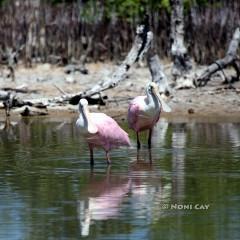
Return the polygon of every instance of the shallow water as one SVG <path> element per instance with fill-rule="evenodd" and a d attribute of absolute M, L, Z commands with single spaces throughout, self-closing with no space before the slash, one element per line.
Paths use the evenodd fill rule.
<path fill-rule="evenodd" d="M 66 124 L 61 128 L 58 123 L 50 122 L 46 119 L 30 119 L 21 121 L 5 130 L 2 124 L 0 135 L 0 239 L 118 239 L 192 239 L 240 239 L 240 124 L 234 123 L 172 123 L 162 119 L 155 129 L 153 139 L 153 147 L 150 152 L 146 147 L 146 135 L 142 135 L 143 148 L 137 155 L 135 134 L 129 132 L 133 147 L 117 149 L 111 152 L 112 166 L 108 168 L 105 160 L 105 156 L 102 150 L 95 151 L 95 166 L 92 171 L 89 165 L 89 155 L 87 146 L 84 141 L 76 132 L 74 123 Z"/>

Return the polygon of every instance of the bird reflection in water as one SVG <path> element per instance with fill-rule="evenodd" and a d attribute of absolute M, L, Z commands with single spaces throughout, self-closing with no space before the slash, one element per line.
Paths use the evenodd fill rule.
<path fill-rule="evenodd" d="M 120 215 L 120 206 L 123 201 L 125 196 L 129 193 L 131 184 L 131 180 L 128 178 L 123 179 L 119 177 L 112 178 L 110 175 L 110 165 L 107 170 L 106 177 L 101 181 L 95 177 L 94 173 L 91 174 L 91 180 L 89 184 L 88 189 L 90 192 L 91 197 L 86 200 L 80 200 L 78 203 L 78 214 L 80 222 L 81 232 L 81 236 L 89 236 L 90 225 L 95 221 L 111 219 L 116 218 Z"/>
<path fill-rule="evenodd" d="M 78 201 L 78 215 L 80 223 L 81 235 L 84 236 L 89 236 L 91 232 L 91 225 L 98 224 L 98 222 L 110 219 L 118 219 L 126 213 L 124 206 L 131 210 L 131 219 L 128 221 L 136 221 L 136 219 L 140 219 L 148 224 L 156 221 L 161 217 L 165 215 L 166 211 L 162 210 L 161 207 L 162 203 L 169 200 L 171 193 L 171 185 L 162 181 L 162 176 L 159 176 L 159 169 L 154 169 L 158 167 L 151 164 L 151 150 L 147 149 L 139 152 L 138 159 L 134 158 L 129 167 L 128 175 L 123 176 L 110 174 L 110 167 L 108 168 L 105 178 L 99 181 L 99 175 L 92 172 L 90 176 L 90 180 L 87 187 L 87 192 L 81 194 L 87 196 L 87 199 L 82 199 Z"/>
<path fill-rule="evenodd" d="M 139 152 L 138 159 L 130 163 L 130 176 L 132 180 L 131 189 L 131 198 L 130 200 L 133 213 L 132 215 L 136 218 L 141 217 L 146 224 L 150 224 L 156 221 L 167 213 L 161 208 L 162 204 L 168 202 L 171 194 L 171 184 L 163 180 L 164 176 L 159 175 L 159 169 L 158 162 L 152 160 L 152 151 L 150 148 L 149 151 L 145 150 L 146 151 Z"/>

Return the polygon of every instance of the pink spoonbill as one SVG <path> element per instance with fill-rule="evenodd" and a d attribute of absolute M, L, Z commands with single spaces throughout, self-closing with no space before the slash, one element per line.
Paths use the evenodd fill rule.
<path fill-rule="evenodd" d="M 111 163 L 109 155 L 109 151 L 114 148 L 122 146 L 130 146 L 130 142 L 127 133 L 118 125 L 116 121 L 107 115 L 103 113 L 90 113 L 88 106 L 88 101 L 85 99 L 81 99 L 79 103 L 79 110 L 80 114 L 78 119 L 76 125 L 80 132 L 87 140 L 90 152 L 90 162 L 92 166 L 94 164 L 93 153 L 93 148 L 98 147 L 105 149 L 107 162 L 109 164 Z"/>
<path fill-rule="evenodd" d="M 137 135 L 137 146 L 139 150 L 140 148 L 139 132 L 146 130 L 149 130 L 148 145 L 149 148 L 151 148 L 151 143 L 152 131 L 154 126 L 158 121 L 159 120 L 161 111 L 170 112 L 171 108 L 166 104 L 160 95 L 158 91 L 158 87 L 156 83 L 152 82 L 151 82 L 147 85 L 146 90 L 146 95 L 144 96 L 138 96 L 131 101 L 129 106 L 128 113 L 128 121 L 129 127 L 135 131 Z"/>

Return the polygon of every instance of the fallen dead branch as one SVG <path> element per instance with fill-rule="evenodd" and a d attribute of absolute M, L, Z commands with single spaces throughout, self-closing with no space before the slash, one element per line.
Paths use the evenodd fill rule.
<path fill-rule="evenodd" d="M 235 69 L 237 76 L 235 80 L 239 80 L 240 72 L 240 66 L 239 68 L 240 59 L 238 55 L 237 56 L 237 51 L 239 46 L 240 40 L 240 28 L 238 27 L 235 31 L 233 35 L 232 39 L 230 43 L 225 57 L 217 60 L 205 69 L 201 75 L 195 80 L 195 85 L 198 86 L 204 86 L 206 85 L 208 81 L 210 81 L 212 75 L 218 71 L 223 71 L 223 69 L 229 66 L 231 66 Z M 231 83 L 232 79 L 227 79 L 226 75 L 225 77 L 225 82 Z"/>
<path fill-rule="evenodd" d="M 99 82 L 91 88 L 85 91 L 78 94 L 72 95 L 65 95 L 65 99 L 69 99 L 70 104 L 76 104 L 79 102 L 80 98 L 83 98 L 90 97 L 96 94 L 101 94 L 102 92 L 115 87 L 122 81 L 126 78 L 128 70 L 129 70 L 132 65 L 140 59 L 141 59 L 144 54 L 146 53 L 150 46 L 153 36 L 152 32 L 145 26 L 147 25 L 141 25 L 137 27 L 136 35 L 137 33 L 135 40 L 131 49 L 127 56 L 123 62 L 116 70 L 112 75 L 112 77 Z"/>
<path fill-rule="evenodd" d="M 55 85 L 55 87 L 64 95 L 57 97 L 51 98 L 29 99 L 21 99 L 13 96 L 9 102 L 10 94 L 7 95 L 6 103 L 8 103 L 5 108 L 8 110 L 15 107 L 21 108 L 20 114 L 23 116 L 47 115 L 46 107 L 51 107 L 64 105 L 69 103 L 74 105 L 78 103 L 81 98 L 86 98 L 90 104 L 105 105 L 105 101 L 108 97 L 101 94 L 107 90 L 115 87 L 122 81 L 126 79 L 127 73 L 131 66 L 144 56 L 143 55 L 148 51 L 153 37 L 152 33 L 149 29 L 148 24 L 138 26 L 135 39 L 132 47 L 122 64 L 115 70 L 110 78 L 104 79 L 86 91 L 74 94 L 66 94 L 64 90 Z M 27 92 L 23 89 L 4 88 L 4 93 L 8 93 L 6 91 Z M 42 110 L 36 110 L 38 109 L 44 109 Z"/>
<path fill-rule="evenodd" d="M 48 111 L 45 109 L 41 109 L 34 107 L 27 106 L 23 106 L 23 107 L 17 109 L 16 112 L 20 113 L 20 115 L 25 117 L 28 116 L 43 116 L 48 115 Z"/>
<path fill-rule="evenodd" d="M 7 92 L 10 91 L 10 92 L 23 93 L 36 93 L 39 91 L 34 89 L 30 90 L 32 89 L 22 88 L 17 88 L 5 87 L 0 89 Z"/>
<path fill-rule="evenodd" d="M 141 25 L 137 27 L 136 36 L 132 47 L 122 64 L 113 72 L 112 77 L 100 81 L 95 85 L 86 91 L 73 94 L 64 94 L 59 97 L 50 98 L 32 99 L 19 100 L 15 103 L 22 106 L 24 105 L 33 106 L 39 105 L 42 106 L 56 105 L 69 103 L 72 104 L 77 104 L 81 98 L 87 98 L 90 104 L 97 104 L 104 105 L 104 99 L 106 99 L 106 96 L 102 97 L 102 92 L 115 87 L 122 81 L 126 78 L 128 71 L 132 65 L 142 58 L 149 48 L 153 37 L 152 33 L 149 29 L 147 25 Z"/>

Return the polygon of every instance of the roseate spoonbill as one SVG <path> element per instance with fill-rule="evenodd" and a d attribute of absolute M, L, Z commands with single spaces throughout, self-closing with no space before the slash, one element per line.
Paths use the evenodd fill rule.
<path fill-rule="evenodd" d="M 161 97 L 158 91 L 158 87 L 156 83 L 152 82 L 151 82 L 147 85 L 146 90 L 146 96 L 138 96 L 131 101 L 129 106 L 128 113 L 128 119 L 129 127 L 135 131 L 137 135 L 137 146 L 140 150 L 139 132 L 146 130 L 149 130 L 148 145 L 149 148 L 151 148 L 151 141 L 152 131 L 154 126 L 158 121 L 159 120 L 161 111 L 170 112 L 171 108 L 167 105 Z"/>
<path fill-rule="evenodd" d="M 79 110 L 80 114 L 78 119 L 76 125 L 80 131 L 80 132 L 86 139 L 88 143 L 90 152 L 90 162 L 92 166 L 94 164 L 93 153 L 93 147 L 101 147 L 105 150 L 106 154 L 107 163 L 109 164 L 111 163 L 109 155 L 109 151 L 113 148 L 116 148 L 122 146 L 130 146 L 130 142 L 127 133 L 119 126 L 115 120 L 103 113 L 90 113 L 88 106 L 88 101 L 85 99 L 81 99 L 79 102 Z"/>

